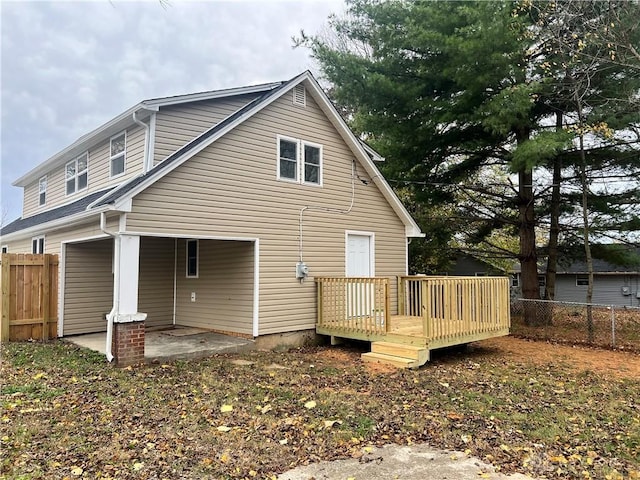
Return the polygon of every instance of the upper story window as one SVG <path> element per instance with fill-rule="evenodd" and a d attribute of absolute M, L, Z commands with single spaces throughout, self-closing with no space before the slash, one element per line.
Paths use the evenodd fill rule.
<path fill-rule="evenodd" d="M 42 206 L 46 204 L 46 199 L 47 181 L 47 177 L 45 176 L 39 179 L 39 206 Z"/>
<path fill-rule="evenodd" d="M 287 137 L 278 136 L 278 154 L 277 179 L 307 184 L 322 185 L 322 146 L 308 142 Z"/>
<path fill-rule="evenodd" d="M 125 173 L 126 149 L 126 132 L 123 133 L 111 138 L 110 145 L 110 176 L 113 177 Z"/>
<path fill-rule="evenodd" d="M 44 252 L 45 242 L 45 238 L 44 236 L 41 236 L 37 237 L 33 237 L 32 240 L 32 253 L 35 254 L 43 254 Z"/>
<path fill-rule="evenodd" d="M 7 245 L 3 245 L 1 248 L 1 253 L 8 253 L 8 247 Z"/>
<path fill-rule="evenodd" d="M 66 190 L 66 194 L 69 195 L 85 189 L 87 188 L 88 180 L 88 153 L 84 153 L 66 164 L 65 170 Z"/>

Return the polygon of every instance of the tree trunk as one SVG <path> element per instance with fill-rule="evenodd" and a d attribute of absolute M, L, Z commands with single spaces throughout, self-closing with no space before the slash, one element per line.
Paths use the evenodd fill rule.
<path fill-rule="evenodd" d="M 533 184 L 533 175 L 532 171 L 523 170 L 518 173 L 519 181 L 519 206 L 519 226 L 520 248 L 519 257 L 521 268 L 522 292 L 524 301 L 524 320 L 526 325 L 538 325 L 537 303 L 525 300 L 540 300 L 538 277 L 535 230 L 535 218 Z"/>
<path fill-rule="evenodd" d="M 546 300 L 554 300 L 558 257 L 558 248 L 560 228 L 559 226 L 560 206 L 560 186 L 562 179 L 562 161 L 560 155 L 553 160 L 553 179 L 550 210 L 550 227 L 548 245 L 548 252 L 544 298 Z M 563 124 L 563 116 L 562 112 L 556 112 L 556 129 L 561 131 Z M 544 323 L 551 324 L 551 317 Z"/>

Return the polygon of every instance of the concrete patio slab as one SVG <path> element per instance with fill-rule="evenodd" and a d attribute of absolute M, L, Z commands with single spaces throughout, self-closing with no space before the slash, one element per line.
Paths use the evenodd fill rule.
<path fill-rule="evenodd" d="M 200 329 L 188 327 L 177 327 L 173 329 L 152 331 L 146 330 L 145 335 L 145 362 L 163 362 L 181 359 L 187 359 L 200 358 L 222 353 L 233 353 L 255 349 L 255 343 L 250 340 L 216 333 Z M 66 337 L 62 340 L 105 354 L 106 338 L 106 332 Z"/>

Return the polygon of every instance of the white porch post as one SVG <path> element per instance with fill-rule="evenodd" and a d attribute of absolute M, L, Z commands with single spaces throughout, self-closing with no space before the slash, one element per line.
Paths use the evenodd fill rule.
<path fill-rule="evenodd" d="M 126 366 L 144 362 L 145 332 L 145 325 L 146 313 L 138 312 L 138 290 L 139 270 L 140 236 L 124 234 L 120 234 L 115 237 L 116 247 L 114 278 L 114 297 L 112 350 L 117 365 Z"/>
<path fill-rule="evenodd" d="M 118 307 L 116 314 L 115 323 L 122 323 L 146 320 L 146 314 L 138 312 L 138 290 L 139 270 L 140 236 L 122 234 L 117 237 L 116 241 L 120 242 L 119 254 L 115 260 L 119 263 L 116 267 L 120 281 L 114 282 L 114 301 Z"/>

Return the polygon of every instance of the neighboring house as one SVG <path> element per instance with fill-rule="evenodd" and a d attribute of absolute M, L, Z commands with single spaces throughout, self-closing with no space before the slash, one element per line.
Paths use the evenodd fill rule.
<path fill-rule="evenodd" d="M 592 303 L 603 305 L 631 306 L 640 307 L 640 269 L 636 267 L 625 267 L 614 265 L 603 260 L 593 259 L 593 265 L 594 277 Z M 555 296 L 554 300 L 558 301 L 584 303 L 586 298 L 588 283 L 588 273 L 585 261 L 577 261 L 566 267 L 559 265 L 556 279 Z M 538 276 L 541 296 L 543 295 L 546 279 L 542 269 Z M 517 279 L 520 277 L 518 265 Z"/>
<path fill-rule="evenodd" d="M 463 252 L 459 252 L 457 255 L 455 260 L 447 271 L 447 275 L 462 276 L 501 276 L 506 274 L 498 268 L 483 260 Z"/>
<path fill-rule="evenodd" d="M 277 335 L 276 341 L 287 341 L 291 332 L 312 331 L 316 320 L 316 292 L 313 276 L 393 276 L 407 273 L 407 237 L 421 236 L 420 230 L 373 163 L 382 158 L 354 136 L 309 71 L 285 82 L 146 100 L 85 135 L 14 182 L 24 189 L 23 216 L 1 229 L 3 247 L 12 252 L 60 254 L 59 336 L 105 331 L 115 324 L 115 339 L 148 327 L 192 326 L 254 338 Z"/>

